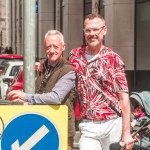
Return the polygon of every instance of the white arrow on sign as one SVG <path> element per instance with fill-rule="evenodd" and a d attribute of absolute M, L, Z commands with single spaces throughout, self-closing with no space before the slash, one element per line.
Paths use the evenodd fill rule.
<path fill-rule="evenodd" d="M 41 140 L 49 131 L 49 129 L 44 125 L 40 127 L 30 138 L 19 147 L 19 143 L 18 138 L 11 146 L 12 150 L 29 150 Z"/>

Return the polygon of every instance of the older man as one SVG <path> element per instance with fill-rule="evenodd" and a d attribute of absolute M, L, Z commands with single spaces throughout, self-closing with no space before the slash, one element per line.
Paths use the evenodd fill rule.
<path fill-rule="evenodd" d="M 13 91 L 8 94 L 8 99 L 15 99 L 14 101 L 18 102 L 22 102 L 30 104 L 64 104 L 68 106 L 69 113 L 68 118 L 68 150 L 72 150 L 73 148 L 73 137 L 75 133 L 74 112 L 73 105 L 76 95 L 75 89 L 76 85 L 76 76 L 75 69 L 63 58 L 62 54 L 65 49 L 64 37 L 63 36 L 59 31 L 55 30 L 51 30 L 46 33 L 44 42 L 45 44 L 45 50 L 47 58 L 47 59 L 44 63 L 44 67 L 42 71 L 37 78 L 36 83 L 36 94 L 28 94 L 21 91 Z"/>

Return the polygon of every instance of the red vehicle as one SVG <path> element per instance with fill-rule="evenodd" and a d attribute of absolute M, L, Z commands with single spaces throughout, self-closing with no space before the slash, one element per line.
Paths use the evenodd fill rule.
<path fill-rule="evenodd" d="M 24 85 L 24 75 L 23 66 L 21 66 L 19 70 L 14 77 L 14 78 L 11 82 L 7 82 L 10 83 L 10 84 L 6 92 L 6 98 L 7 100 L 7 95 L 10 91 L 15 90 L 19 90 L 23 91 Z M 37 76 L 37 68 L 39 63 L 36 63 L 35 72 L 35 80 Z"/>
<path fill-rule="evenodd" d="M 2 69 L 5 65 L 7 62 L 12 61 L 22 61 L 23 60 L 23 56 L 22 55 L 12 54 L 0 54 L 0 69 Z"/>
<path fill-rule="evenodd" d="M 3 59 L 1 58 L 8 59 L 15 59 L 13 58 L 18 59 L 22 59 L 24 57 L 22 55 L 12 54 L 0 54 L 0 58 Z"/>

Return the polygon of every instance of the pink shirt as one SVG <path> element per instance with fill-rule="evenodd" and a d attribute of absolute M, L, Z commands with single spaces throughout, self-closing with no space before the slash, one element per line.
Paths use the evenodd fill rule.
<path fill-rule="evenodd" d="M 69 56 L 69 62 L 76 68 L 78 79 L 78 90 L 80 106 L 80 113 L 82 117 L 86 117 L 87 118 L 97 120 L 105 120 L 119 117 L 119 115 L 117 115 L 117 112 L 121 114 L 121 112 L 119 100 L 118 93 L 124 92 L 128 93 L 128 88 L 125 73 L 125 66 L 120 56 L 112 51 L 109 47 L 104 47 L 99 53 L 96 58 L 89 62 L 86 59 L 84 54 L 85 50 L 85 46 L 81 46 L 81 47 L 73 49 L 70 53 Z"/>

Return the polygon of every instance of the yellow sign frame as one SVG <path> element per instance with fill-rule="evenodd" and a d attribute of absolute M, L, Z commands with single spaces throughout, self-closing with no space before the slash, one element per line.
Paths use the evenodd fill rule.
<path fill-rule="evenodd" d="M 60 150 L 65 150 L 67 149 L 68 133 L 68 107 L 64 105 L 0 105 L 0 116 L 3 122 L 4 126 L 4 131 L 5 129 L 5 128 L 12 120 L 18 116 L 25 114 L 34 114 L 32 113 L 38 114 L 44 116 L 50 120 L 54 125 L 59 133 L 60 144 L 59 149 Z"/>

